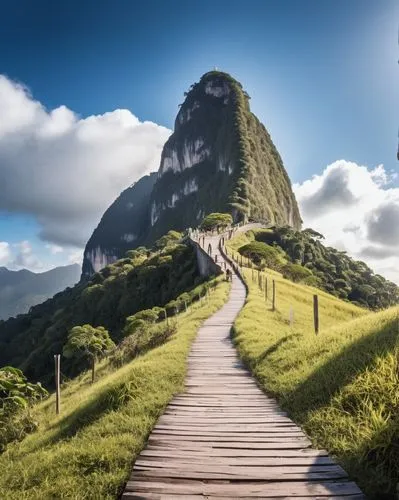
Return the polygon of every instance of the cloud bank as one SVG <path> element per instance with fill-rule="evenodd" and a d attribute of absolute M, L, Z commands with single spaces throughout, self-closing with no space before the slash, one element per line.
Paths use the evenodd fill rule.
<path fill-rule="evenodd" d="M 293 186 L 304 221 L 304 227 L 311 227 L 325 235 L 327 244 L 342 250 L 346 250 L 348 254 L 359 260 L 364 260 L 374 271 L 399 284 L 399 188 L 390 186 L 392 181 L 397 177 L 396 173 L 386 171 L 382 165 L 372 169 L 342 159 L 326 167 L 321 175 L 316 175 L 304 182 Z"/>
<path fill-rule="evenodd" d="M 39 102 L 34 99 L 25 87 L 0 74 L 0 211 L 34 215 L 41 226 L 40 238 L 48 243 L 60 246 L 83 247 L 106 209 L 122 190 L 145 174 L 158 169 L 163 145 L 170 134 L 169 130 L 151 122 L 140 122 L 130 111 L 121 109 L 99 115 L 80 118 L 65 106 L 49 111 Z M 0 249 L 0 259 L 6 260 L 7 247 L 3 245 Z"/>

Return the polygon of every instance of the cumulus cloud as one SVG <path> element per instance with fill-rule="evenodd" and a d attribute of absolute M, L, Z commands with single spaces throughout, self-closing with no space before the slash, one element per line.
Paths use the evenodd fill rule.
<path fill-rule="evenodd" d="M 11 255 L 9 242 L 1 242 L 0 240 L 0 266 L 5 266 L 9 262 Z"/>
<path fill-rule="evenodd" d="M 57 255 L 55 254 L 63 253 L 64 251 L 64 250 L 61 246 L 53 244 L 46 244 L 45 247 L 49 250 L 52 255 Z"/>
<path fill-rule="evenodd" d="M 38 271 L 43 270 L 43 264 L 39 258 L 33 253 L 32 247 L 29 241 L 25 240 L 14 245 L 16 250 L 16 254 L 13 260 L 9 264 L 10 269 L 29 269 L 33 271 Z"/>
<path fill-rule="evenodd" d="M 141 122 L 130 111 L 121 109 L 99 115 L 81 118 L 64 106 L 50 111 L 32 97 L 25 87 L 0 74 L 0 211 L 31 214 L 35 216 L 41 228 L 40 237 L 47 242 L 60 246 L 83 247 L 103 213 L 123 189 L 147 173 L 158 169 L 162 148 L 171 131 L 152 122 Z"/>
<path fill-rule="evenodd" d="M 311 227 L 325 235 L 327 244 L 346 251 L 355 258 L 363 260 L 377 272 L 399 284 L 399 188 L 390 185 L 397 176 L 396 172 L 387 172 L 382 164 L 372 169 L 342 159 L 326 167 L 323 172 L 302 183 L 293 186 L 302 214 L 305 227 Z"/>

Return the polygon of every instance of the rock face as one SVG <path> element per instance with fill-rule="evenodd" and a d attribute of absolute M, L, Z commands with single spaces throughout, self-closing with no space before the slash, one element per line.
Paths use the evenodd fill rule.
<path fill-rule="evenodd" d="M 249 106 L 249 97 L 240 84 L 228 74 L 214 71 L 204 74 L 199 82 L 192 85 L 176 117 L 174 131 L 164 146 L 159 171 L 146 181 L 145 195 L 140 198 L 140 221 L 134 207 L 139 203 L 135 189 L 142 185 L 143 178 L 130 190 L 125 191 L 106 213 L 86 247 L 82 275 L 88 276 L 114 260 L 121 257 L 126 250 L 145 244 L 150 245 L 170 229 L 181 230 L 198 225 L 206 214 L 213 212 L 231 212 L 235 221 L 248 220 L 267 222 L 277 225 L 288 225 L 300 230 L 301 219 L 290 181 L 278 152 L 265 128 L 251 112 Z M 127 203 L 133 203 L 132 211 L 126 210 Z M 125 205 L 120 210 L 114 209 L 121 204 Z M 127 219 L 119 222 L 118 217 Z"/>
<path fill-rule="evenodd" d="M 151 226 L 147 239 L 152 241 L 173 227 L 178 230 L 198 226 L 205 214 L 213 212 L 231 212 L 235 220 L 249 219 L 266 221 L 279 225 L 289 225 L 297 229 L 301 227 L 301 219 L 291 184 L 280 157 L 266 129 L 250 111 L 248 102 L 249 98 L 239 83 L 226 73 L 211 72 L 204 75 L 199 82 L 192 86 L 176 118 L 174 132 L 164 146 L 157 181 L 152 192 L 150 212 Z"/>
<path fill-rule="evenodd" d="M 88 278 L 96 272 L 124 256 L 127 250 L 139 246 L 150 223 L 148 207 L 152 190 L 157 177 L 156 172 L 143 177 L 137 182 L 125 190 L 106 211 L 97 227 L 86 245 L 83 262 L 82 273 L 82 278 Z"/>

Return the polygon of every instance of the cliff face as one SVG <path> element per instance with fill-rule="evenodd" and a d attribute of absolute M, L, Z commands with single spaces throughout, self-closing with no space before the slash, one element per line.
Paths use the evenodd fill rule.
<path fill-rule="evenodd" d="M 238 82 L 226 73 L 211 72 L 205 74 L 198 83 L 192 85 L 176 117 L 174 132 L 165 144 L 158 173 L 142 179 L 123 193 L 107 211 L 86 247 L 83 265 L 83 276 L 88 277 L 106 265 L 123 256 L 126 250 L 145 244 L 151 244 L 170 229 L 182 230 L 188 227 L 196 227 L 206 214 L 213 212 L 230 212 L 236 221 L 250 219 L 280 225 L 289 225 L 296 229 L 301 228 L 301 219 L 291 184 L 279 154 L 265 128 L 251 112 L 249 106 L 249 97 Z"/>
<path fill-rule="evenodd" d="M 86 245 L 83 262 L 82 273 L 82 278 L 88 278 L 96 272 L 124 256 L 127 250 L 140 246 L 144 234 L 150 223 L 148 210 L 150 197 L 157 175 L 153 173 L 143 177 L 137 182 L 125 190 L 106 211 L 97 227 Z"/>
<path fill-rule="evenodd" d="M 151 228 L 146 238 L 152 241 L 171 228 L 180 229 L 198 226 L 204 215 L 215 211 L 231 212 L 236 220 L 249 219 L 266 221 L 280 225 L 289 225 L 297 229 L 301 227 L 301 219 L 291 184 L 279 154 L 265 128 L 249 110 L 249 97 L 238 82 L 225 73 L 211 72 L 204 75 L 198 83 L 192 86 L 176 118 L 174 132 L 164 147 L 157 181 L 152 192 L 150 211 Z"/>

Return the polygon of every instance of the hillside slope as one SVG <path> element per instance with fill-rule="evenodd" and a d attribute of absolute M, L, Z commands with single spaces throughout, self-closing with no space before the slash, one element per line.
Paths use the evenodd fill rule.
<path fill-rule="evenodd" d="M 42 273 L 34 273 L 25 269 L 18 271 L 11 271 L 3 267 L 0 268 L 0 320 L 21 314 L 27 313 L 31 307 L 41 303 L 50 298 L 55 294 L 65 289 L 74 285 L 79 281 L 80 271 L 80 267 L 77 263 L 69 266 L 58 267 Z"/>
<path fill-rule="evenodd" d="M 40 305 L 33 307 L 30 313 L 0 324 L 0 365 L 10 365 L 21 368 L 30 380 L 39 380 L 48 385 L 52 380 L 53 370 L 53 355 L 61 352 L 69 331 L 73 326 L 87 324 L 106 327 L 114 341 L 119 341 L 122 337 L 122 332 L 127 317 L 140 310 L 165 305 L 180 294 L 193 288 L 200 279 L 198 274 L 194 251 L 186 244 L 169 244 L 167 237 L 162 246 L 149 250 L 131 251 L 125 259 L 121 259 L 106 267 L 86 282 L 81 282 L 74 287 L 58 294 Z M 82 368 L 82 361 L 65 360 L 62 371 L 69 376 L 76 375 Z"/>
<path fill-rule="evenodd" d="M 39 426 L 38 430 L 19 443 L 10 444 L 7 451 L 0 456 L 0 498 L 6 500 L 40 500 L 60 497 L 60 491 L 63 498 L 117 499 L 131 471 L 132 463 L 145 444 L 147 437 L 172 396 L 183 389 L 187 355 L 198 328 L 202 322 L 221 307 L 227 299 L 229 290 L 228 283 L 218 280 L 218 287 L 210 290 L 210 301 L 195 302 L 188 312 L 179 313 L 172 321 L 177 323 L 177 331 L 164 345 L 153 349 L 116 370 L 106 361 L 102 362 L 97 372 L 98 380 L 90 385 L 90 374 L 86 373 L 62 386 L 61 393 L 61 415 L 56 417 L 54 395 L 34 408 L 33 415 Z"/>
<path fill-rule="evenodd" d="M 399 287 L 394 283 L 375 273 L 363 262 L 349 257 L 346 253 L 324 245 L 321 240 L 325 237 L 309 228 L 299 232 L 287 227 L 257 228 L 234 239 L 234 246 L 242 255 L 251 257 L 257 265 L 269 267 L 282 272 L 285 277 L 289 277 L 295 281 L 301 282 L 315 286 L 338 297 L 364 307 L 376 310 L 399 304 Z"/>
<path fill-rule="evenodd" d="M 280 273 L 267 269 L 262 274 L 263 289 L 259 289 L 257 271 L 252 280 L 252 269 L 243 268 L 249 290 L 248 301 L 235 323 L 234 338 L 240 355 L 266 392 L 274 396 L 295 421 L 303 427 L 316 446 L 323 447 L 331 452 L 372 499 L 393 498 L 399 471 L 398 467 L 399 413 L 398 369 L 399 349 L 399 308 L 395 307 L 376 313 L 372 313 L 315 288 L 285 280 Z M 320 334 L 315 336 L 313 324 L 313 294 L 319 295 Z M 243 234 L 227 243 L 230 251 L 236 251 L 242 244 Z M 270 288 L 273 279 L 276 287 L 276 310 L 272 312 Z M 265 300 L 264 280 L 266 276 L 269 283 L 268 299 Z"/>

